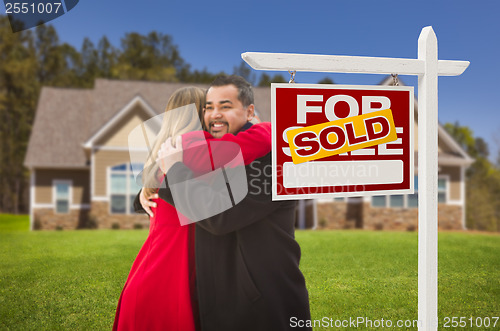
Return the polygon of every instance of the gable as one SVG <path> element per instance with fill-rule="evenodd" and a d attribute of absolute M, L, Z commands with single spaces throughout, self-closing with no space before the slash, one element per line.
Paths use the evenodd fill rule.
<path fill-rule="evenodd" d="M 446 155 L 450 158 L 453 158 L 454 163 L 459 164 L 469 165 L 473 161 L 470 157 L 451 136 L 444 128 L 441 124 L 438 124 L 438 152 L 440 157 Z M 414 105 L 414 151 L 417 152 L 418 150 L 418 101 L 415 96 Z M 379 85 L 391 86 L 395 83 L 391 76 L 387 76 Z M 399 85 L 406 85 L 399 80 Z M 446 160 L 447 163 L 450 160 Z"/>
<path fill-rule="evenodd" d="M 133 108 L 125 115 L 115 122 L 114 125 L 107 130 L 95 140 L 94 145 L 97 146 L 120 147 L 128 147 L 128 137 L 132 130 L 151 118 L 144 110 L 141 106 L 138 105 Z M 154 136 L 154 134 L 147 124 L 145 127 L 148 137 Z"/>
<path fill-rule="evenodd" d="M 84 144 L 84 148 L 91 148 L 94 146 L 105 145 L 116 147 L 128 147 L 128 135 L 134 127 L 141 124 L 144 121 L 156 116 L 157 114 L 151 106 L 140 96 L 136 96 L 124 107 L 119 111 L 110 119 L 103 124 Z"/>
<path fill-rule="evenodd" d="M 440 153 L 457 154 L 457 152 L 452 149 L 447 142 L 444 141 L 441 134 L 439 134 L 438 137 L 438 152 Z M 417 120 L 415 117 L 414 126 L 414 151 L 418 153 L 418 125 Z"/>

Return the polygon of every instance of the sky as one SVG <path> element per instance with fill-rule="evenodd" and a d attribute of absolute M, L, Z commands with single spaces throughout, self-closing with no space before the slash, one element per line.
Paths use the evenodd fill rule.
<path fill-rule="evenodd" d="M 499 99 L 500 61 L 500 1 L 426 0 L 419 1 L 399 0 L 348 0 L 310 1 L 282 0 L 227 1 L 145 0 L 138 1 L 122 0 L 82 0 L 71 11 L 49 23 L 55 26 L 61 41 L 80 49 L 85 36 L 95 43 L 105 34 L 114 46 L 120 46 L 120 39 L 128 32 L 148 33 L 153 30 L 171 35 L 182 56 L 193 69 L 206 69 L 211 72 L 233 72 L 233 68 L 241 63 L 241 54 L 248 51 L 413 58 L 417 58 L 417 41 L 423 27 L 432 26 L 438 38 L 438 57 L 442 60 L 467 60 L 472 64 L 461 76 L 439 78 L 439 119 L 441 123 L 456 122 L 470 127 L 475 135 L 486 140 L 490 148 L 491 159 L 495 161 L 500 145 L 500 106 Z M 375 85 L 385 79 L 384 75 L 306 73 L 298 72 L 295 80 L 299 83 L 316 83 L 327 75 L 338 84 Z M 413 85 L 418 95 L 417 78 L 413 76 L 400 76 L 401 81 L 407 85 Z M 262 72 L 255 71 L 257 79 Z M 288 79 L 289 73 L 281 72 Z M 3 2 L 0 7 L 5 14 Z"/>

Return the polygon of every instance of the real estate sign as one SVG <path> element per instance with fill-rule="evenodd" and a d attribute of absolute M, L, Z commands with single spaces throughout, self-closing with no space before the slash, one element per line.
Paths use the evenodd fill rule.
<path fill-rule="evenodd" d="M 399 86 L 360 86 L 301 84 L 272 84 L 273 166 L 273 200 L 301 199 L 389 194 L 413 194 L 414 158 L 414 125 L 413 104 L 414 98 L 413 87 Z"/>

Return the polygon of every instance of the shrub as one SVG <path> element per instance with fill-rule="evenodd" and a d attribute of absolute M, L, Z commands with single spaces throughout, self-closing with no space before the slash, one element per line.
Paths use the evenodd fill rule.
<path fill-rule="evenodd" d="M 92 229 L 96 229 L 98 228 L 98 224 L 97 217 L 94 215 L 90 215 L 87 222 L 87 228 Z"/>
<path fill-rule="evenodd" d="M 41 230 L 42 226 L 41 223 L 41 219 L 40 221 L 39 217 L 35 216 L 33 227 L 34 227 L 34 230 Z"/>

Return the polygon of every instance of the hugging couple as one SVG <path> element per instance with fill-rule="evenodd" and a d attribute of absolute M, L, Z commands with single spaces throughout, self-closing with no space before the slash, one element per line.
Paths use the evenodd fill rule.
<path fill-rule="evenodd" d="M 162 185 L 145 185 L 134 201 L 135 211 L 147 212 L 150 217 L 149 235 L 134 262 L 119 299 L 113 330 L 200 330 L 204 331 L 289 330 L 291 318 L 310 320 L 308 296 L 304 278 L 299 268 L 300 248 L 294 237 L 295 201 L 272 201 L 269 191 L 263 186 L 271 182 L 270 172 L 263 169 L 271 166 L 271 129 L 269 123 L 251 124 L 254 117 L 254 104 L 252 86 L 241 77 L 233 75 L 217 77 L 207 91 L 194 87 L 180 89 L 171 96 L 164 113 L 195 103 L 204 131 L 193 131 L 194 121 L 185 119 L 182 112 L 177 112 L 174 119 L 165 117 L 157 139 L 144 166 L 143 181 L 147 172 Z M 176 193 L 173 187 L 179 183 L 196 182 L 200 175 L 223 167 L 236 153 L 220 146 L 239 146 L 238 151 L 246 171 L 246 184 L 252 179 L 252 185 L 245 185 L 245 194 L 237 199 L 231 196 L 232 207 L 205 218 L 201 216 L 194 223 L 188 220 L 200 215 L 199 211 L 217 205 L 219 197 L 207 183 Z M 228 159 L 212 157 L 221 147 Z M 204 148 L 193 148 L 200 145 L 194 135 L 203 136 Z M 224 172 L 225 183 L 228 189 L 234 188 Z M 211 153 L 208 157 L 200 151 L 208 149 Z M 179 203 L 190 206 L 181 210 Z"/>

